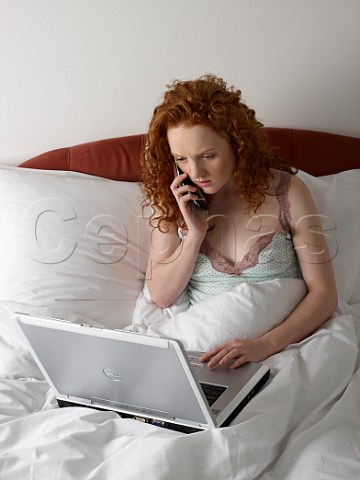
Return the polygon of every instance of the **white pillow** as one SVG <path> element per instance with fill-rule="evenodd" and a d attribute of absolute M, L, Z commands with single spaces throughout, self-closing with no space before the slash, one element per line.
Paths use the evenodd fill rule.
<path fill-rule="evenodd" d="M 73 172 L 48 171 L 0 166 L 0 199 L 1 203 L 0 224 L 0 301 L 14 303 L 14 308 L 43 315 L 58 316 L 74 321 L 86 320 L 112 327 L 122 327 L 130 323 L 136 299 L 143 286 L 150 239 L 150 229 L 147 221 L 142 218 L 140 205 L 142 196 L 138 183 L 115 181 Z"/>
<path fill-rule="evenodd" d="M 177 304 L 167 309 L 161 309 L 151 302 L 146 287 L 138 300 L 131 329 L 139 333 L 175 338 L 181 340 L 187 350 L 194 350 L 205 351 L 232 338 L 253 338 L 262 335 L 284 321 L 305 295 L 307 291 L 304 280 L 289 278 L 250 283 L 242 283 L 229 292 L 225 292 L 194 305 L 187 310 L 188 304 L 186 295 L 182 296 L 184 311 L 180 311 L 181 305 Z"/>
<path fill-rule="evenodd" d="M 306 183 L 312 194 L 319 212 L 323 216 L 323 227 L 326 232 L 328 245 L 333 258 L 333 264 L 339 298 L 348 303 L 354 291 L 357 278 L 360 268 L 360 168 L 323 177 L 314 177 L 302 171 L 298 171 L 298 176 Z"/>
<path fill-rule="evenodd" d="M 355 281 L 353 291 L 349 301 L 349 305 L 360 304 L 360 269 L 359 272 Z"/>

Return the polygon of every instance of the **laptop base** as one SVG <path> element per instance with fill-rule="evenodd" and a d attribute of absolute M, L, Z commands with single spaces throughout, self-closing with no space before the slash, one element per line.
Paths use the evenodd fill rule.
<path fill-rule="evenodd" d="M 202 431 L 205 429 L 196 428 L 178 424 L 174 424 L 170 422 L 148 418 L 143 417 L 136 415 L 131 414 L 127 414 L 123 412 L 118 412 L 114 410 L 103 409 L 99 407 L 83 405 L 60 399 L 57 399 L 57 402 L 60 408 L 67 407 L 78 407 L 87 408 L 99 411 L 111 411 L 117 414 L 122 418 L 128 418 L 132 419 L 153 425 L 159 427 L 177 431 L 179 432 L 188 434 Z"/>
<path fill-rule="evenodd" d="M 165 421 L 142 417 L 138 415 L 128 414 L 111 410 L 118 414 L 121 418 L 129 418 L 163 428 L 177 431 L 188 434 L 203 431 L 204 429 L 186 426 Z M 232 421 L 255 395 L 256 395 L 269 379 L 270 373 L 270 369 L 258 383 L 239 404 L 221 427 L 229 426 Z M 57 399 L 59 407 L 80 407 L 94 409 L 100 411 L 110 411 L 107 409 L 103 409 L 99 407 L 84 405 L 60 399 Z"/>

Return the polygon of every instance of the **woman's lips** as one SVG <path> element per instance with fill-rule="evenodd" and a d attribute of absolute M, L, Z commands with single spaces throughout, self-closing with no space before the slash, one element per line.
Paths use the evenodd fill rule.
<path fill-rule="evenodd" d="M 204 188 L 209 186 L 211 182 L 211 180 L 208 180 L 204 181 L 197 181 L 196 183 L 199 187 Z"/>

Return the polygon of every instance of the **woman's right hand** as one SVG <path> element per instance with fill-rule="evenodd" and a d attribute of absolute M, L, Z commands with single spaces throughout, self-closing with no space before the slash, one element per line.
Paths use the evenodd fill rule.
<path fill-rule="evenodd" d="M 170 188 L 178 204 L 189 232 L 202 235 L 204 237 L 208 229 L 207 212 L 194 206 L 191 200 L 196 200 L 198 197 L 196 193 L 198 189 L 196 186 L 190 185 L 182 185 L 182 182 L 189 176 L 185 173 L 181 173 L 183 174 L 177 175 L 170 186 Z"/>

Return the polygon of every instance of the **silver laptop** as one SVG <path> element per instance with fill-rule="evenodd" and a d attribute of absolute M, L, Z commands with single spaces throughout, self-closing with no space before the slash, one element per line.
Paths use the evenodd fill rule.
<path fill-rule="evenodd" d="M 179 340 L 145 335 L 123 330 L 112 330 L 84 324 L 76 324 L 61 320 L 18 313 L 17 320 L 26 338 L 33 356 L 47 381 L 54 391 L 60 406 L 81 406 L 114 411 L 125 417 L 130 417 L 160 426 L 189 433 L 228 425 L 241 410 L 268 380 L 270 372 L 269 367 L 251 362 L 234 370 L 222 367 L 210 369 L 199 361 L 200 354 L 186 352 Z"/>

